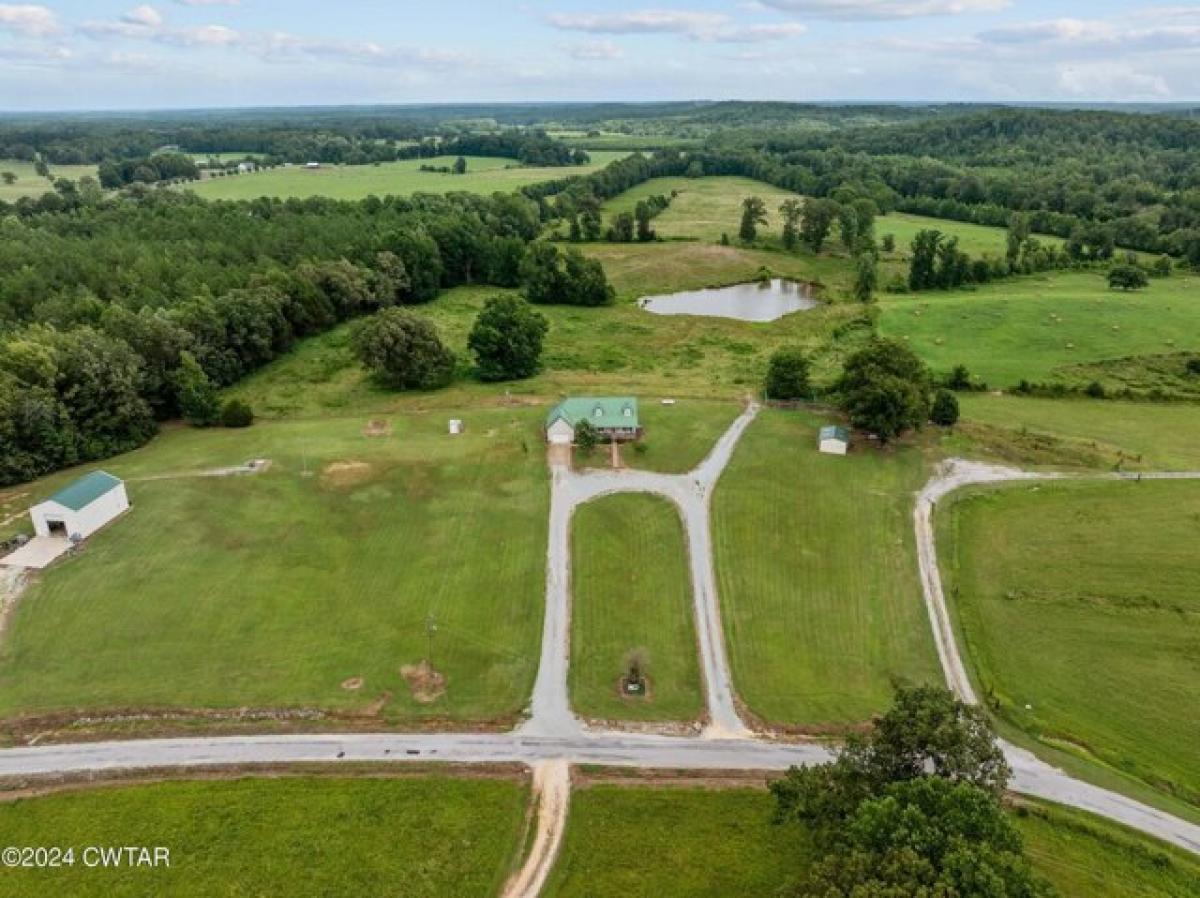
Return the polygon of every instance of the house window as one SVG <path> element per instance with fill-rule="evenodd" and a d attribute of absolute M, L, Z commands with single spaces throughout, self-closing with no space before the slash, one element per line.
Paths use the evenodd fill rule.
<path fill-rule="evenodd" d="M 599 418 L 603 416 L 603 409 L 598 406 L 594 410 L 594 417 Z"/>
<path fill-rule="evenodd" d="M 623 409 L 623 413 L 625 417 L 632 417 L 632 409 L 628 406 Z"/>

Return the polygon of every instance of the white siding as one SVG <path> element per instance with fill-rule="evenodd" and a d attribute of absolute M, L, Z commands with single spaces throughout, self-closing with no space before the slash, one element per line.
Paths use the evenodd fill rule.
<path fill-rule="evenodd" d="M 554 444 L 569 444 L 573 441 L 574 435 L 573 427 L 562 418 L 557 418 L 547 429 L 547 441 Z"/>
<path fill-rule="evenodd" d="M 53 502 L 47 501 L 31 508 L 31 514 L 36 534 L 40 536 L 49 536 L 49 521 L 62 521 L 66 527 L 67 535 L 86 538 L 130 507 L 124 483 L 116 486 L 79 511 L 75 511 Z"/>
<path fill-rule="evenodd" d="M 847 453 L 847 443 L 839 439 L 832 438 L 830 439 L 822 440 L 819 445 L 820 452 L 827 454 L 844 455 Z"/>

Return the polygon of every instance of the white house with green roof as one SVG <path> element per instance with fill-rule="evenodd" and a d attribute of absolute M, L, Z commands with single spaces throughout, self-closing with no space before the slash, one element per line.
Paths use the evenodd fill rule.
<path fill-rule="evenodd" d="M 85 539 L 130 507 L 123 481 L 103 471 L 94 471 L 82 477 L 55 493 L 48 499 L 32 507 L 30 513 L 36 534 L 40 537 L 61 537 L 73 540 Z"/>
<path fill-rule="evenodd" d="M 574 442 L 576 427 L 584 420 L 590 422 L 603 440 L 624 441 L 639 439 L 643 431 L 640 425 L 637 399 L 632 397 L 573 397 L 564 400 L 552 408 L 547 415 L 545 425 L 546 438 L 549 443 L 568 445 Z"/>

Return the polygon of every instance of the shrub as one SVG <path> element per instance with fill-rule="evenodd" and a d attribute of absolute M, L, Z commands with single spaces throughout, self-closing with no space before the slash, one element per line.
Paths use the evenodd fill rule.
<path fill-rule="evenodd" d="M 1136 265 L 1122 264 L 1114 266 L 1108 273 L 1107 278 L 1110 289 L 1132 290 L 1144 288 L 1150 282 L 1145 271 Z"/>
<path fill-rule="evenodd" d="M 234 398 L 226 401 L 222 407 L 220 418 L 222 426 L 229 428 L 236 428 L 247 427 L 253 423 L 254 417 L 251 407 L 244 401 Z"/>
<path fill-rule="evenodd" d="M 1105 397 L 1106 393 L 1104 386 L 1098 381 L 1094 380 L 1087 385 L 1084 391 L 1087 396 L 1094 398 L 1101 399 Z"/>
<path fill-rule="evenodd" d="M 809 361 L 799 347 L 783 347 L 771 355 L 764 387 L 767 398 L 775 400 L 797 400 L 805 398 L 809 391 Z"/>
<path fill-rule="evenodd" d="M 1187 372 L 1192 375 L 1200 375 L 1200 357 L 1193 357 L 1188 359 L 1185 367 Z"/>
<path fill-rule="evenodd" d="M 931 421 L 940 426 L 951 427 L 958 421 L 960 412 L 958 400 L 954 393 L 943 389 L 936 392 L 931 411 Z"/>

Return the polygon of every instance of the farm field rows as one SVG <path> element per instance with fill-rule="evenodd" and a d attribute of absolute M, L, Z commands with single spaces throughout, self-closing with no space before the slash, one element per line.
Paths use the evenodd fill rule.
<path fill-rule="evenodd" d="M 425 718 L 510 719 L 521 709 L 532 683 L 541 631 L 548 492 L 537 408 L 473 410 L 466 435 L 451 438 L 443 413 L 384 418 L 389 436 L 365 437 L 368 415 L 265 423 L 243 431 L 172 430 L 146 448 L 105 462 L 104 468 L 128 480 L 133 512 L 90 540 L 81 556 L 60 562 L 31 586 L 10 622 L 0 654 L 0 716 L 44 714 L 79 708 L 322 708 L 384 722 Z M 156 477 L 237 464 L 258 456 L 272 461 L 265 473 L 227 477 Z M 418 666 L 425 658 L 445 680 L 440 684 Z"/>
<path fill-rule="evenodd" d="M 430 898 L 496 894 L 517 859 L 529 790 L 521 775 L 465 779 L 434 775 L 338 777 L 318 776 L 182 781 L 67 791 L 42 797 L 0 800 L 0 839 L 7 845 L 77 846 L 74 866 L 4 870 L 5 894 L 30 898 L 109 896 L 113 898 L 206 898 L 216 895 L 238 898 L 286 893 L 291 898 L 394 894 L 398 882 L 403 884 L 402 894 Z M 165 846 L 170 852 L 168 868 L 99 869 L 83 866 L 82 849 L 86 846 Z"/>
<path fill-rule="evenodd" d="M 771 895 L 783 893 L 803 874 L 813 853 L 807 834 L 793 824 L 777 825 L 770 822 L 775 800 L 764 790 L 738 786 L 632 785 L 595 784 L 575 791 L 562 853 L 548 885 L 547 896 L 622 895 L 631 898 L 657 898 L 663 894 L 685 898 L 722 898 L 729 895 Z M 1063 898 L 1191 898 L 1200 884 L 1200 864 L 1192 857 L 1085 814 L 1036 803 L 1012 814 L 1036 873 L 1056 886 Z"/>
<path fill-rule="evenodd" d="M 605 496 L 587 503 L 575 511 L 571 527 L 572 585 L 570 689 L 573 709 L 584 717 L 618 720 L 699 720 L 704 709 L 689 575 L 682 523 L 676 508 L 663 498 L 641 494 Z M 644 697 L 623 695 L 620 684 L 635 662 L 649 684 Z"/>
<path fill-rule="evenodd" d="M 208 179 L 185 187 L 208 199 L 250 199 L 261 196 L 294 197 L 324 196 L 336 199 L 360 199 L 373 194 L 377 196 L 462 191 L 483 194 L 512 191 L 526 185 L 595 171 L 627 153 L 620 151 L 597 151 L 590 153 L 591 162 L 583 166 L 555 167 L 522 166 L 516 160 L 492 157 L 467 157 L 468 169 L 464 175 L 420 171 L 422 165 L 440 167 L 453 165 L 457 157 L 443 156 L 367 165 L 325 165 L 315 171 L 296 165 L 240 175 Z"/>
<path fill-rule="evenodd" d="M 1196 678 L 1195 659 L 1200 646 L 1200 611 L 1195 546 L 1200 530 L 1200 484 L 1192 482 L 1053 482 L 970 492 L 940 509 L 938 524 L 941 561 L 964 647 L 981 694 L 1002 720 L 1049 747 L 1143 782 L 1194 807 L 1200 803 L 1200 719 L 1187 711 L 1200 705 L 1200 679 Z"/>
<path fill-rule="evenodd" d="M 724 625 L 736 691 L 751 711 L 768 722 L 817 732 L 860 724 L 889 704 L 894 682 L 937 682 L 940 675 L 918 582 L 910 516 L 912 497 L 927 473 L 920 449 L 900 446 L 883 453 L 866 447 L 843 457 L 821 455 L 816 448 L 816 430 L 828 420 L 805 412 L 767 410 L 751 425 L 716 490 L 713 500 L 715 561 Z"/>

